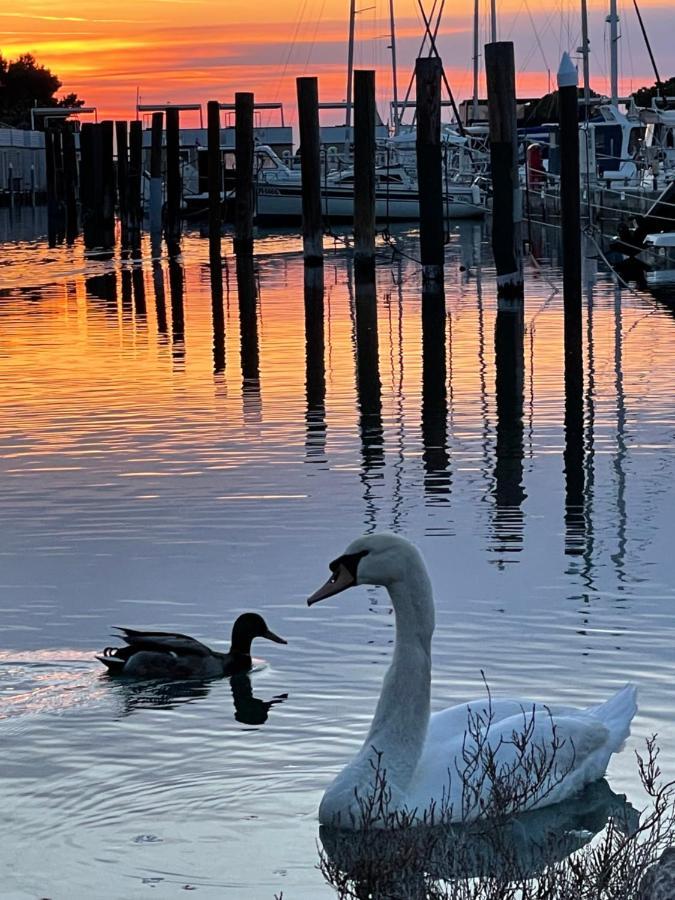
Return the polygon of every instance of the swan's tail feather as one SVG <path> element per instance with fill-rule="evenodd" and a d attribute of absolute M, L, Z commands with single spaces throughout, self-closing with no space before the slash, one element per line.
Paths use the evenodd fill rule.
<path fill-rule="evenodd" d="M 637 687 L 629 683 L 618 691 L 603 704 L 590 708 L 589 712 L 603 723 L 610 733 L 610 745 L 612 753 L 621 752 L 630 733 L 631 722 L 637 710 Z"/>

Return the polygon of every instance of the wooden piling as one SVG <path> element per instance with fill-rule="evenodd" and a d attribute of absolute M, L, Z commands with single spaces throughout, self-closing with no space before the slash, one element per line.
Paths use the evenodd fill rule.
<path fill-rule="evenodd" d="M 236 92 L 235 97 L 235 156 L 236 172 L 235 195 L 235 225 L 234 248 L 237 253 L 252 253 L 253 247 L 254 185 L 254 137 L 253 133 L 254 119 L 254 94 L 246 92 Z"/>
<path fill-rule="evenodd" d="M 323 238 L 321 196 L 321 157 L 318 100 L 318 79 L 314 77 L 299 77 L 296 82 L 297 88 L 298 118 L 301 156 L 303 253 L 305 265 L 323 265 Z"/>
<path fill-rule="evenodd" d="M 420 251 L 423 268 L 423 278 L 428 281 L 441 281 L 444 258 L 443 198 L 441 137 L 440 133 L 441 89 L 442 63 L 438 57 L 417 58 L 415 67 L 416 87 L 416 113 L 417 119 L 416 148 L 420 219 Z"/>
<path fill-rule="evenodd" d="M 142 200 L 143 158 L 143 140 L 142 123 L 138 120 L 130 122 L 129 137 L 129 164 L 128 181 L 129 195 L 128 199 L 129 221 L 129 235 L 132 242 L 139 241 L 141 232 L 143 215 Z"/>
<path fill-rule="evenodd" d="M 493 193 L 492 224 L 492 244 L 497 274 L 498 297 L 509 300 L 522 301 L 524 295 L 522 265 L 521 200 L 518 170 L 514 50 L 512 42 L 495 42 L 485 45 L 485 57 L 488 103 L 491 166 Z"/>
<path fill-rule="evenodd" d="M 367 274 L 374 278 L 375 236 L 375 132 L 376 117 L 375 94 L 375 72 L 371 70 L 359 70 L 354 72 L 354 258 L 357 277 Z"/>
<path fill-rule="evenodd" d="M 566 355 L 577 345 L 581 346 L 582 336 L 581 244 L 580 181 L 577 71 L 568 54 L 564 52 L 557 77 L 559 90 L 560 157 L 560 193 L 561 213 L 564 311 L 565 321 L 565 349 Z"/>
<path fill-rule="evenodd" d="M 208 101 L 207 107 L 208 179 L 209 209 L 209 244 L 210 258 L 212 263 L 216 260 L 220 261 L 221 251 L 222 191 L 223 180 L 222 175 L 221 133 L 220 126 L 220 106 L 217 100 Z"/>
<path fill-rule="evenodd" d="M 56 188 L 54 139 L 54 130 L 48 126 L 45 130 L 45 152 L 46 174 L 47 210 L 48 242 L 50 247 L 55 246 L 56 242 L 57 205 Z"/>
<path fill-rule="evenodd" d="M 122 237 L 122 243 L 126 245 L 127 239 L 129 222 L 128 213 L 129 190 L 128 183 L 129 166 L 128 149 L 128 123 L 124 121 L 116 121 L 115 126 L 117 145 L 117 182 L 118 206 Z"/>
<path fill-rule="evenodd" d="M 81 217 L 85 248 L 92 248 L 95 244 L 95 228 L 96 212 L 94 206 L 94 135 L 96 126 L 92 123 L 85 123 L 81 125 L 80 138 L 80 157 L 79 186 Z"/>
<path fill-rule="evenodd" d="M 102 246 L 109 248 L 114 245 L 115 206 L 115 186 L 113 152 L 113 123 L 110 119 L 99 124 L 101 139 L 101 167 L 99 171 L 102 185 Z"/>
<path fill-rule="evenodd" d="M 167 186 L 166 217 L 165 228 L 167 239 L 176 240 L 180 235 L 180 210 L 182 197 L 180 159 L 180 139 L 179 110 L 174 108 L 166 108 L 166 160 L 167 174 L 166 178 Z"/>
<path fill-rule="evenodd" d="M 150 169 L 149 212 L 149 225 L 151 234 L 161 233 L 162 223 L 162 149 L 163 127 L 163 113 L 159 111 L 152 114 L 151 136 Z"/>
<path fill-rule="evenodd" d="M 66 218 L 66 233 L 68 242 L 72 244 L 78 233 L 78 222 L 77 191 L 78 181 L 77 158 L 74 133 L 70 125 L 65 122 L 62 138 L 64 185 L 64 194 Z"/>

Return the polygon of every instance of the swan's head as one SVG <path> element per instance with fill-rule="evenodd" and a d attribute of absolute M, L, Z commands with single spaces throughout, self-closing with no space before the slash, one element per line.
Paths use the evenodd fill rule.
<path fill-rule="evenodd" d="M 411 567 L 423 565 L 418 549 L 406 539 L 394 534 L 383 532 L 361 537 L 352 542 L 346 549 L 344 553 L 329 564 L 332 574 L 328 581 L 307 599 L 307 604 L 311 605 L 356 585 L 378 585 L 390 587 L 397 582 L 403 581 L 410 573 Z"/>

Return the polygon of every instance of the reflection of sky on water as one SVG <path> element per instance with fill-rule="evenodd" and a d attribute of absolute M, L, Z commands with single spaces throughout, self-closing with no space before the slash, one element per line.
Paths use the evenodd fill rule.
<path fill-rule="evenodd" d="M 436 709 L 480 692 L 482 668 L 496 694 L 533 695 L 554 701 L 594 702 L 631 677 L 642 692 L 635 734 L 662 733 L 664 769 L 675 769 L 671 706 L 674 568 L 670 546 L 673 488 L 672 314 L 648 296 L 622 290 L 589 266 L 582 394 L 567 398 L 577 411 L 576 429 L 566 435 L 559 272 L 546 263 L 529 272 L 524 317 L 497 308 L 481 227 L 464 222 L 450 232 L 444 304 L 424 301 L 417 269 L 408 259 L 381 259 L 376 297 L 353 284 L 348 256 L 329 255 L 322 284 L 303 276 L 296 236 L 263 237 L 253 268 L 224 259 L 219 279 L 208 269 L 208 243 L 188 237 L 179 256 L 144 243 L 139 257 L 83 260 L 81 250 L 24 243 L 2 253 L 0 296 L 0 490 L 2 495 L 0 708 L 9 769 L 2 790 L 17 812 L 11 835 L 3 837 L 11 884 L 48 894 L 67 861 L 73 885 L 110 884 L 111 896 L 144 894 L 143 878 L 163 878 L 166 892 L 194 883 L 246 900 L 284 890 L 296 899 L 327 896 L 315 869 L 316 808 L 322 789 L 364 733 L 390 653 L 392 619 L 381 591 L 353 592 L 308 612 L 303 597 L 324 579 L 327 562 L 361 531 L 391 527 L 421 544 L 434 581 L 438 611 L 432 702 Z M 123 695 L 100 676 L 91 653 L 108 643 L 109 625 L 152 626 L 188 632 L 222 648 L 237 613 L 258 608 L 289 641 L 252 680 L 247 714 L 246 693 L 234 698 L 229 682 L 211 682 L 199 696 Z M 635 790 L 634 764 L 629 752 L 613 761 L 609 780 L 616 791 Z M 562 469 L 566 447 L 571 481 Z M 133 843 L 146 833 L 159 840 Z"/>

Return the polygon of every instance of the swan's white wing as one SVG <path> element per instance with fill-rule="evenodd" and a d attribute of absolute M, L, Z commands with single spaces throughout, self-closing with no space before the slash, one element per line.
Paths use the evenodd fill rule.
<path fill-rule="evenodd" d="M 452 819 L 474 817 L 489 800 L 495 778 L 481 774 L 490 767 L 515 795 L 524 797 L 525 809 L 556 802 L 578 791 L 584 784 L 603 776 L 611 751 L 608 729 L 598 719 L 579 710 L 573 710 L 573 715 L 552 715 L 547 707 L 522 700 L 502 700 L 493 702 L 489 722 L 487 704 L 465 704 L 435 714 L 432 719 L 424 748 L 408 793 L 409 808 L 426 809 L 433 801 L 438 815 L 441 806 L 452 807 Z"/>

